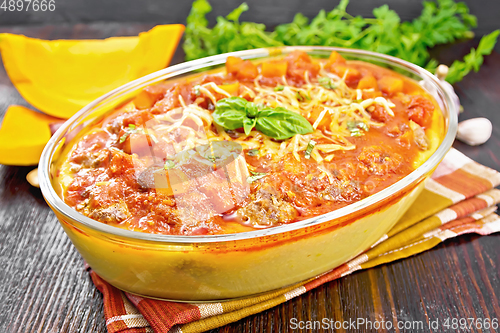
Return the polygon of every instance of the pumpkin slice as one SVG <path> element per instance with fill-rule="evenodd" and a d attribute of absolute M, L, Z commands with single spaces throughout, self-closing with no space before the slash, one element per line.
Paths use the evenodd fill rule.
<path fill-rule="evenodd" d="M 41 111 L 60 118 L 68 118 L 94 99 L 130 81 L 151 73 L 167 66 L 172 58 L 184 29 L 182 24 L 156 26 L 151 30 L 132 37 L 114 37 L 102 40 L 57 40 L 49 41 L 12 34 L 0 34 L 0 49 L 5 69 L 13 84 L 27 101 Z"/>
<path fill-rule="evenodd" d="M 49 140 L 51 136 L 50 124 L 60 122 L 60 119 L 45 115 L 22 106 L 14 105 L 8 108 L 0 128 L 0 164 L 13 165 L 36 165 L 46 144 Z"/>

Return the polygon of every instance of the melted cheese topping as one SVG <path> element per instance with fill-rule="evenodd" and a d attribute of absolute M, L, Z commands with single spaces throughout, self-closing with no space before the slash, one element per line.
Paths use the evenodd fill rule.
<path fill-rule="evenodd" d="M 190 132 L 183 142 L 172 142 L 176 153 L 186 150 L 211 141 L 220 141 L 225 140 L 238 142 L 244 149 L 257 149 L 259 155 L 270 155 L 273 160 L 279 160 L 291 152 L 296 159 L 300 160 L 299 152 L 306 151 L 311 141 L 318 142 L 308 153 L 316 162 L 320 163 L 324 160 L 329 161 L 334 157 L 333 153 L 340 150 L 352 150 L 356 147 L 349 139 L 352 134 L 348 126 L 349 122 L 363 123 L 366 128 L 383 126 L 384 124 L 372 120 L 368 108 L 375 104 L 381 105 L 389 115 L 394 116 L 392 109 L 395 105 L 391 101 L 381 97 L 362 99 L 363 91 L 359 89 L 352 89 L 347 86 L 344 80 L 347 73 L 342 78 L 321 68 L 319 75 L 324 80 L 328 80 L 329 86 L 310 82 L 307 70 L 304 77 L 306 83 L 300 87 L 293 86 L 288 83 L 286 77 L 282 76 L 282 86 L 278 88 L 259 84 L 263 76 L 258 76 L 254 81 L 253 89 L 243 85 L 239 97 L 251 97 L 254 103 L 261 104 L 274 108 L 281 107 L 300 114 L 306 118 L 310 119 L 314 110 L 319 114 L 312 125 L 315 132 L 305 135 L 298 134 L 282 142 L 278 142 L 256 130 L 252 130 L 248 135 L 237 132 L 229 134 L 221 127 L 215 124 L 210 111 L 199 106 L 197 102 L 187 105 L 179 94 L 179 102 L 183 106 L 154 117 L 160 124 L 152 127 L 154 135 L 170 142 L 166 135 L 178 128 Z M 202 95 L 211 100 L 214 105 L 218 102 L 215 93 L 227 97 L 232 96 L 213 82 L 209 82 L 194 87 L 196 93 Z M 330 121 L 320 129 L 319 125 L 328 116 Z M 191 126 L 185 125 L 190 120 Z"/>

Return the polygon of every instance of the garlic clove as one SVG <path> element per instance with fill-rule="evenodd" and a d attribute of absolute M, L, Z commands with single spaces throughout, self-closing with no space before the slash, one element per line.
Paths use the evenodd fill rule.
<path fill-rule="evenodd" d="M 473 118 L 460 122 L 458 125 L 457 139 L 469 145 L 474 146 L 480 145 L 484 143 L 491 137 L 492 131 L 492 124 L 490 120 L 486 118 Z"/>
<path fill-rule="evenodd" d="M 32 186 L 40 188 L 39 187 L 38 170 L 38 168 L 36 168 L 29 172 L 26 177 L 27 180 Z"/>

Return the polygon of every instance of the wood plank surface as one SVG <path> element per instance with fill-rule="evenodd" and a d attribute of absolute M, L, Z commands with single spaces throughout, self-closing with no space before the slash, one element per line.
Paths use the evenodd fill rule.
<path fill-rule="evenodd" d="M 496 332 L 492 329 L 445 329 L 442 325 L 438 330 L 429 328 L 429 323 L 439 320 L 440 326 L 448 318 L 500 319 L 500 234 L 483 237 L 468 235 L 447 241 L 433 249 L 417 256 L 357 273 L 329 283 L 277 307 L 224 327 L 212 332 L 294 332 L 292 321 L 321 321 L 325 318 L 340 321 L 355 321 L 359 319 L 389 322 L 394 326 L 399 322 L 413 324 L 423 322 L 423 328 L 378 330 L 392 332 Z M 30 186 L 24 179 L 32 167 L 0 166 L 0 332 L 106 332 L 101 295 L 93 285 L 83 266 L 83 262 L 43 199 L 39 190 Z M 460 120 L 480 116 L 488 117 L 494 124 L 493 137 L 484 145 L 472 148 L 456 141 L 455 147 L 477 161 L 500 171 L 500 54 L 495 53 L 486 59 L 481 71 L 470 75 L 456 87 L 465 110 Z M 22 33 L 29 36 L 49 39 L 64 38 L 102 38 L 118 35 L 133 35 L 151 28 L 148 24 L 108 24 L 18 27 L 0 28 L 0 32 Z M 4 70 L 0 66 L 0 118 L 10 104 L 26 104 L 11 84 Z M 449 61 L 467 48 L 462 44 L 443 49 L 440 56 L 443 61 Z M 374 332 L 368 325 L 358 330 L 348 326 L 340 329 L 322 329 L 305 331 L 356 332 Z M 182 52 L 177 52 L 173 62 L 182 62 Z"/>

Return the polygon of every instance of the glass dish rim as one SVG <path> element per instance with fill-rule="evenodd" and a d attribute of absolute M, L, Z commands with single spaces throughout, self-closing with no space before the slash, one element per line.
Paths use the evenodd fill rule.
<path fill-rule="evenodd" d="M 451 147 L 456 135 L 458 119 L 455 102 L 437 77 L 419 66 L 398 58 L 370 51 L 337 47 L 309 46 L 285 46 L 279 47 L 263 48 L 231 52 L 181 63 L 152 73 L 125 84 L 107 93 L 88 104 L 64 123 L 51 138 L 43 150 L 39 164 L 40 186 L 43 196 L 51 208 L 70 220 L 72 225 L 74 221 L 99 232 L 136 241 L 149 241 L 163 243 L 188 244 L 199 243 L 214 243 L 253 239 L 272 235 L 281 234 L 319 224 L 346 216 L 384 200 L 401 191 L 431 171 L 444 157 Z M 441 143 L 433 154 L 420 166 L 408 175 L 386 188 L 361 200 L 336 210 L 304 220 L 269 228 L 237 233 L 215 235 L 193 236 L 155 234 L 123 229 L 94 220 L 78 212 L 65 203 L 57 194 L 52 185 L 49 174 L 54 151 L 66 130 L 76 121 L 86 115 L 87 112 L 110 97 L 127 89 L 141 84 L 164 75 L 179 72 L 173 77 L 202 68 L 223 64 L 228 56 L 234 56 L 250 59 L 284 54 L 296 50 L 300 50 L 308 52 L 319 51 L 332 51 L 347 52 L 354 55 L 368 56 L 392 65 L 397 65 L 431 82 L 443 96 L 444 109 L 443 114 L 448 116 L 448 129 Z"/>

